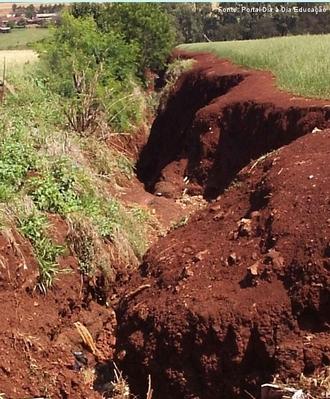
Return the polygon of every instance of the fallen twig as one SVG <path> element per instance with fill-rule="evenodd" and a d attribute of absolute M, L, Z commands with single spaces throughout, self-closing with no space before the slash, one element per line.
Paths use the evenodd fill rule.
<path fill-rule="evenodd" d="M 85 345 L 92 351 L 93 355 L 98 356 L 96 357 L 102 358 L 102 354 L 101 353 L 97 348 L 95 343 L 89 331 L 83 324 L 79 322 L 75 322 L 74 324 L 78 331 L 78 332 L 82 339 Z"/>
<path fill-rule="evenodd" d="M 153 390 L 151 386 L 151 376 L 149 373 L 148 378 L 148 389 L 146 399 L 152 399 L 153 394 Z"/>
<path fill-rule="evenodd" d="M 126 301 L 137 295 L 137 294 L 146 289 L 151 287 L 151 285 L 149 284 L 145 284 L 140 286 L 139 287 L 125 295 L 124 298 Z"/>

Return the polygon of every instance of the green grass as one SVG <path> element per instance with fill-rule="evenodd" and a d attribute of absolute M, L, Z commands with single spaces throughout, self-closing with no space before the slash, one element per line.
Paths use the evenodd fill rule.
<path fill-rule="evenodd" d="M 57 261 L 58 256 L 62 255 L 64 251 L 64 247 L 54 244 L 50 237 L 48 237 L 46 231 L 48 226 L 47 219 L 40 213 L 32 213 L 18 219 L 18 227 L 21 233 L 28 239 L 29 239 L 34 248 L 36 257 L 39 264 L 39 271 L 38 286 L 43 293 L 46 293 L 47 289 L 53 285 L 54 281 L 60 272 Z"/>
<path fill-rule="evenodd" d="M 130 178 L 133 173 L 132 161 L 116 150 L 107 150 L 106 143 L 96 137 L 83 137 L 68 129 L 63 109 L 59 98 L 50 92 L 36 73 L 36 66 L 26 66 L 26 72 L 11 78 L 10 83 L 15 86 L 16 94 L 12 96 L 8 95 L 0 110 L 0 220 L 9 220 L 9 227 L 18 229 L 25 238 L 30 241 L 39 265 L 38 287 L 44 292 L 59 278 L 61 270 L 57 258 L 65 252 L 65 247 L 73 248 L 80 264 L 81 273 L 90 275 L 100 271 L 112 281 L 115 277 L 116 264 L 124 264 L 131 267 L 137 265 L 147 246 L 147 234 L 152 223 L 151 216 L 143 209 L 125 207 L 114 194 L 121 182 Z M 48 214 L 57 214 L 72 227 L 65 246 L 58 246 L 49 234 Z"/>
<path fill-rule="evenodd" d="M 240 65 L 263 70 L 270 70 L 276 76 L 279 87 L 295 94 L 311 97 L 330 99 L 330 34 L 325 35 L 305 35 L 244 41 L 236 41 L 186 44 L 178 47 L 188 51 L 199 51 L 212 52 L 220 57 L 229 59 Z"/>
<path fill-rule="evenodd" d="M 0 50 L 21 49 L 28 49 L 29 45 L 43 39 L 49 35 L 49 30 L 46 28 L 22 28 L 20 29 L 12 29 L 10 33 L 6 34 L 0 34 Z"/>

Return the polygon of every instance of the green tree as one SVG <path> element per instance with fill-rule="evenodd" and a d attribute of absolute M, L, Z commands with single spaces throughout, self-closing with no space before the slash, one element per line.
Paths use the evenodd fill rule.
<path fill-rule="evenodd" d="M 138 57 L 139 71 L 139 75 L 142 76 L 146 69 L 150 69 L 155 71 L 163 69 L 170 52 L 174 46 L 176 41 L 176 35 L 175 24 L 171 16 L 166 13 L 160 5 L 143 3 L 139 4 L 129 4 L 125 3 L 105 4 L 101 5 L 95 4 L 84 3 L 82 4 L 75 4 L 72 8 L 72 12 L 74 16 L 92 15 L 96 21 L 100 30 L 104 32 L 115 31 L 121 35 L 127 43 L 133 43 L 139 47 Z"/>
<path fill-rule="evenodd" d="M 36 15 L 36 11 L 34 6 L 35 5 L 31 4 L 27 6 L 25 10 L 25 15 L 26 17 L 31 19 L 32 18 Z"/>

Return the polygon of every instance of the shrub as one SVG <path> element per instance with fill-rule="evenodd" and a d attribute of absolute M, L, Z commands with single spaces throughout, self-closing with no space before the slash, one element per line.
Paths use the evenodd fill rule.
<path fill-rule="evenodd" d="M 52 90 L 62 96 L 62 102 L 69 122 L 72 128 L 79 132 L 84 132 L 88 129 L 96 129 L 98 116 L 109 110 L 109 105 L 133 90 L 133 82 L 136 70 L 136 63 L 138 48 L 135 43 L 126 43 L 119 33 L 113 31 L 101 32 L 92 17 L 76 18 L 64 12 L 60 27 L 53 28 L 50 36 L 37 46 L 44 68 L 44 79 Z M 118 117 L 111 113 L 112 121 L 118 121 Z M 125 105 L 127 109 L 132 102 L 128 100 Z"/>
<path fill-rule="evenodd" d="M 4 185 L 12 185 L 18 188 L 22 183 L 27 173 L 35 167 L 36 163 L 36 156 L 33 147 L 28 143 L 24 141 L 23 135 L 16 133 L 17 134 L 8 135 L 3 138 L 0 143 L 0 182 Z"/>
<path fill-rule="evenodd" d="M 43 172 L 36 177 L 30 179 L 30 188 L 29 192 L 35 204 L 39 210 L 47 211 L 63 215 L 76 210 L 80 207 L 80 200 L 76 190 L 77 180 L 75 169 L 62 159 L 51 165 L 50 169 Z"/>

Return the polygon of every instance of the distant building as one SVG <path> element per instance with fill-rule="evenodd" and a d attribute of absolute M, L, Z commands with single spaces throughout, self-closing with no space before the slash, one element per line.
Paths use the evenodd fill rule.
<path fill-rule="evenodd" d="M 10 27 L 4 26 L 0 26 L 0 33 L 10 33 L 11 29 Z"/>
<path fill-rule="evenodd" d="M 51 20 L 57 18 L 58 14 L 56 13 L 37 13 L 36 15 L 36 19 L 46 19 Z"/>

